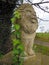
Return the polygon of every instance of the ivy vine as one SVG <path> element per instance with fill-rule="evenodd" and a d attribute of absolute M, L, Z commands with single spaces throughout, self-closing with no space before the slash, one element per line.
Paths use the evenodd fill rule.
<path fill-rule="evenodd" d="M 23 54 L 24 49 L 21 41 L 21 34 L 20 30 L 21 26 L 19 24 L 15 24 L 16 19 L 20 19 L 21 15 L 18 11 L 16 11 L 13 13 L 13 17 L 11 19 L 13 26 L 14 31 L 15 30 L 13 33 L 15 37 L 15 38 L 12 39 L 13 45 L 13 65 L 22 65 L 23 61 L 23 60 L 24 59 L 20 58 L 21 54 Z"/>

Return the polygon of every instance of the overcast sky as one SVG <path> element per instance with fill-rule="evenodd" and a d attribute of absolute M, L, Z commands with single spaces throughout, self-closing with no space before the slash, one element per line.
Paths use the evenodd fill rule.
<path fill-rule="evenodd" d="M 39 24 L 38 22 L 39 25 L 37 31 L 38 32 L 47 32 L 45 31 L 49 30 L 49 21 L 46 21 L 38 20 Z M 49 20 L 49 13 L 47 13 L 38 8 L 34 6 L 34 8 L 36 12 L 37 17 L 41 18 L 45 20 Z M 48 3 L 46 4 L 41 4 L 42 8 L 43 6 L 45 10 L 45 6 L 46 8 L 48 5 L 48 8 L 49 8 L 49 4 Z M 32 2 L 34 2 L 32 3 L 43 1 L 41 0 L 30 0 Z M 24 2 L 25 4 L 27 0 L 26 1 L 24 0 Z M 49 0 L 43 0 L 45 1 L 49 1 Z M 49 9 L 48 9 L 47 10 L 49 11 Z"/>

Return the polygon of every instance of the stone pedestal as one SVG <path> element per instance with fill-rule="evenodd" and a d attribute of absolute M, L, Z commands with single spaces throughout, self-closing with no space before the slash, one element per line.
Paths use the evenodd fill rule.
<path fill-rule="evenodd" d="M 24 57 L 24 60 L 23 65 L 41 65 L 41 55 L 39 54 L 35 56 L 32 56 Z"/>
<path fill-rule="evenodd" d="M 39 52 L 38 54 L 32 56 L 22 57 L 20 57 L 24 59 L 24 60 L 22 65 L 42 65 L 44 64 L 41 64 L 42 62 L 41 58 L 42 60 L 42 56 Z M 0 65 L 12 65 L 13 63 L 12 59 L 13 55 L 12 52 L 10 52 L 4 56 L 2 57 L 4 58 L 0 59 Z"/>

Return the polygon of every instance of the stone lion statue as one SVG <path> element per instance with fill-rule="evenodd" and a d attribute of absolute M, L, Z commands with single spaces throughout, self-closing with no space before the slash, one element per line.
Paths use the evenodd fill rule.
<path fill-rule="evenodd" d="M 17 19 L 15 23 L 21 24 L 20 25 L 21 27 L 20 32 L 21 30 L 21 40 L 24 46 L 24 52 L 26 56 L 33 55 L 34 55 L 34 52 L 32 48 L 33 48 L 34 41 L 36 33 L 36 29 L 38 28 L 38 23 L 36 15 L 36 11 L 35 13 L 33 6 L 32 8 L 32 5 L 31 5 L 27 3 L 28 4 L 23 4 L 16 10 L 19 11 L 21 13 L 21 17 L 18 21 Z"/>

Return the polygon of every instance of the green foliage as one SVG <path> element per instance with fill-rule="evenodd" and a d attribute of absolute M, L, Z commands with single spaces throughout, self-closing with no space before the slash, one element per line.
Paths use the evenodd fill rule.
<path fill-rule="evenodd" d="M 0 52 L 0 60 L 3 56 L 3 55 L 1 51 Z"/>
<path fill-rule="evenodd" d="M 49 47 L 41 45 L 35 44 L 34 43 L 33 50 L 34 48 L 35 52 L 39 52 L 46 55 L 49 55 Z"/>
<path fill-rule="evenodd" d="M 41 40 L 45 42 L 49 42 L 49 33 L 37 33 L 36 35 L 36 39 Z"/>
<path fill-rule="evenodd" d="M 34 48 L 35 52 L 39 52 L 43 54 L 49 55 L 49 47 L 41 45 L 35 44 L 34 43 Z M 36 40 L 40 40 L 44 42 L 49 42 L 49 33 L 37 33 L 36 36 Z"/>
<path fill-rule="evenodd" d="M 14 28 L 16 31 L 20 30 L 20 25 L 19 24 L 16 24 L 15 23 Z"/>
<path fill-rule="evenodd" d="M 19 19 L 20 17 L 20 13 L 17 11 L 16 11 L 12 14 L 14 15 L 12 19 L 11 19 L 13 26 L 14 24 L 13 29 L 15 30 L 13 34 L 14 34 L 15 38 L 11 41 L 13 41 L 13 65 L 22 65 L 23 60 L 20 58 L 24 50 L 21 40 L 21 37 L 20 26 L 19 24 L 15 24 L 16 19 Z"/>
<path fill-rule="evenodd" d="M 12 16 L 11 20 L 13 24 L 16 20 L 16 19 L 20 19 L 21 18 L 21 14 L 17 11 L 16 10 L 13 14 L 13 18 Z"/>
<path fill-rule="evenodd" d="M 20 38 L 21 36 L 21 32 L 17 31 L 16 32 L 17 38 L 21 39 Z"/>
<path fill-rule="evenodd" d="M 15 17 L 19 19 L 21 16 L 21 14 L 17 11 L 14 12 L 14 17 Z"/>
<path fill-rule="evenodd" d="M 20 40 L 16 39 L 18 40 L 14 39 L 13 40 L 13 46 L 19 45 L 20 44 Z"/>
<path fill-rule="evenodd" d="M 16 22 L 16 18 L 14 17 L 12 18 L 11 19 L 11 20 L 13 24 L 15 20 Z"/>

